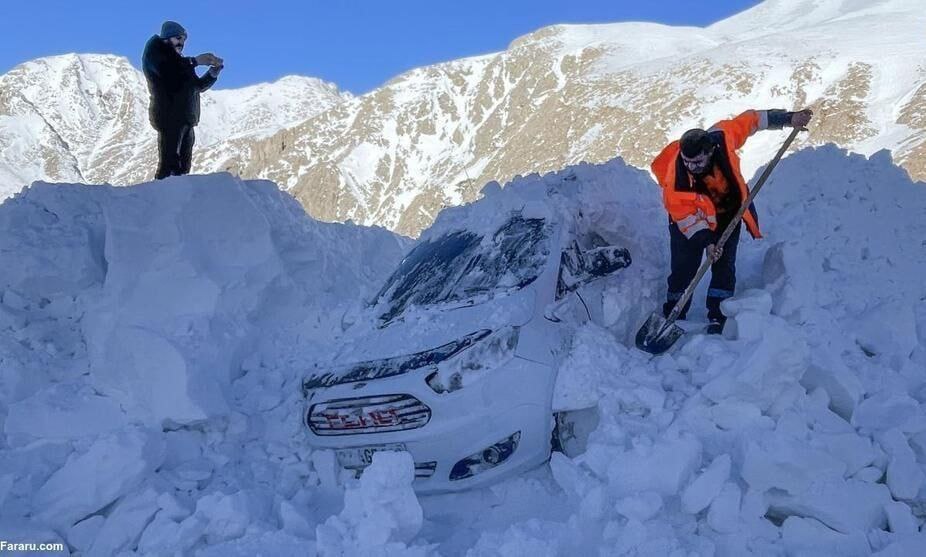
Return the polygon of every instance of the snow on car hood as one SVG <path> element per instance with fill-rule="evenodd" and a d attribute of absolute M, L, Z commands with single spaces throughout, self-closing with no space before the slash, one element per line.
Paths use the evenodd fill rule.
<path fill-rule="evenodd" d="M 398 320 L 383 328 L 376 328 L 374 319 L 357 327 L 355 336 L 346 341 L 338 355 L 332 362 L 320 363 L 307 376 L 303 386 L 308 389 L 323 387 L 343 383 L 399 375 L 453 356 L 489 335 L 493 331 L 510 325 L 521 326 L 528 322 L 534 313 L 536 294 L 532 287 L 513 294 L 495 298 L 485 303 L 469 305 L 444 306 L 440 308 L 414 308 Z"/>

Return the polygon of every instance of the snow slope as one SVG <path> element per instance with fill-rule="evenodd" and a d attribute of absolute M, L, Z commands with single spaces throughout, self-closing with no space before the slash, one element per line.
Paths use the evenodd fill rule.
<path fill-rule="evenodd" d="M 489 187 L 477 210 L 487 214 L 523 198 L 544 204 L 566 193 L 608 240 L 629 247 L 635 263 L 603 284 L 602 324 L 582 327 L 558 379 L 553 403 L 560 409 L 593 408 L 599 419 L 582 456 L 553 455 L 550 464 L 482 491 L 416 498 L 408 455 L 379 453 L 360 481 L 338 473 L 332 453 L 307 449 L 300 421 L 299 380 L 308 364 L 331 355 L 344 328 L 362 313 L 358 306 L 410 246 L 387 231 L 315 222 L 269 182 L 243 182 L 228 175 L 192 176 L 125 188 L 38 184 L 0 205 L 0 219 L 9 233 L 0 238 L 0 413 L 4 433 L 0 447 L 0 538 L 16 541 L 66 541 L 75 552 L 92 555 L 134 550 L 141 554 L 273 555 L 691 555 L 908 555 L 926 552 L 926 483 L 926 282 L 926 191 L 882 153 L 867 157 L 826 146 L 801 151 L 782 161 L 757 202 L 767 239 L 741 243 L 739 294 L 723 307 L 731 317 L 723 337 L 688 336 L 664 356 L 652 357 L 633 348 L 632 333 L 663 296 L 668 243 L 658 189 L 647 174 L 617 159 L 601 165 L 579 164 L 554 174 L 520 177 L 504 188 Z M 453 224 L 453 210 L 438 225 Z"/>

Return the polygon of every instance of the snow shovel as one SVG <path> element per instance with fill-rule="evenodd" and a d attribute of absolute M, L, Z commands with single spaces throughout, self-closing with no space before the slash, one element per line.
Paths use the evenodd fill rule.
<path fill-rule="evenodd" d="M 667 317 L 663 317 L 660 311 L 653 312 L 636 334 L 635 341 L 637 348 L 652 354 L 661 354 L 670 348 L 685 331 L 675 323 L 680 313 L 692 296 L 698 284 L 713 262 L 710 257 L 705 257 L 694 277 Z M 766 168 L 740 208 L 726 228 L 716 244 L 717 248 L 722 249 L 731 234 L 738 224 L 771 173 L 797 135 L 803 128 L 794 128 L 773 159 Z"/>

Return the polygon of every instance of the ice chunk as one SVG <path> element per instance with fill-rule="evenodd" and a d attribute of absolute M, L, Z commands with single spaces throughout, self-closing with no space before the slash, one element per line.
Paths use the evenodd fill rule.
<path fill-rule="evenodd" d="M 663 496 L 671 496 L 677 494 L 699 464 L 701 456 L 701 443 L 692 435 L 683 435 L 677 438 L 666 438 L 658 440 L 651 446 L 639 444 L 613 461 L 608 469 L 609 484 L 613 494 L 619 497 L 643 491 L 652 491 Z"/>
<path fill-rule="evenodd" d="M 141 429 L 132 429 L 101 437 L 93 443 L 86 452 L 70 457 L 64 466 L 52 475 L 36 493 L 32 504 L 37 516 L 50 524 L 64 528 L 71 526 L 78 520 L 101 509 L 133 488 L 163 461 L 163 442 L 161 436 Z"/>
<path fill-rule="evenodd" d="M 722 487 L 719 493 L 710 504 L 710 508 L 708 512 L 707 519 L 708 524 L 716 531 L 722 533 L 732 533 L 740 530 L 740 507 L 742 496 L 741 490 L 737 484 L 732 482 L 727 482 Z"/>
<path fill-rule="evenodd" d="M 816 433 L 812 438 L 810 444 L 813 448 L 819 448 L 838 458 L 844 462 L 846 466 L 845 475 L 853 475 L 874 462 L 879 457 L 871 442 L 870 438 L 851 433 L 830 434 L 826 433 Z"/>
<path fill-rule="evenodd" d="M 300 538 L 311 539 L 314 534 L 314 523 L 309 520 L 294 504 L 289 501 L 281 501 L 279 512 L 281 526 L 284 531 Z"/>
<path fill-rule="evenodd" d="M 343 512 L 330 518 L 315 530 L 319 555 L 368 554 L 373 551 L 397 552 L 407 549 L 405 544 L 417 534 L 423 524 L 423 512 L 411 486 L 414 479 L 414 464 L 410 454 L 403 452 L 376 452 L 371 465 L 365 469 L 358 485 L 347 489 L 345 495 Z"/>
<path fill-rule="evenodd" d="M 782 491 L 772 490 L 767 493 L 770 514 L 786 517 L 793 515 L 815 518 L 833 530 L 847 534 L 885 527 L 887 521 L 884 505 L 892 501 L 887 486 L 850 479 L 845 481 L 840 479 L 823 479 L 813 483 L 806 490 L 793 494 Z"/>
<path fill-rule="evenodd" d="M 81 387 L 76 384 L 57 384 L 42 390 L 26 399 L 10 405 L 8 416 L 4 424 L 4 430 L 11 439 L 20 439 L 31 441 L 37 438 L 45 440 L 63 440 L 94 436 L 124 427 L 127 422 L 125 414 L 113 399 L 100 395 L 88 387 Z"/>
<path fill-rule="evenodd" d="M 68 544 L 83 553 L 88 549 L 100 530 L 106 520 L 104 516 L 100 515 L 93 515 L 79 522 L 70 528 L 67 535 Z"/>
<path fill-rule="evenodd" d="M 186 520 L 198 520 L 205 523 L 203 534 L 208 544 L 215 544 L 223 541 L 240 537 L 244 534 L 252 519 L 252 511 L 249 499 L 244 492 L 240 491 L 229 495 L 217 492 L 207 495 L 197 500 L 195 515 Z"/>
<path fill-rule="evenodd" d="M 918 343 L 915 318 L 913 309 L 909 303 L 890 302 L 881 304 L 866 312 L 865 316 L 856 325 L 857 342 L 867 353 L 876 355 L 882 358 L 887 365 L 897 370 L 901 369 L 903 362 L 907 360 Z"/>
<path fill-rule="evenodd" d="M 820 388 L 826 391 L 830 399 L 830 408 L 847 421 L 851 420 L 856 407 L 864 394 L 864 389 L 859 379 L 847 366 L 824 350 L 814 350 L 811 355 L 811 364 L 807 369 L 801 379 L 801 385 L 809 391 Z"/>
<path fill-rule="evenodd" d="M 785 323 L 777 317 L 775 323 L 766 328 L 762 337 L 754 345 L 743 351 L 731 365 L 723 366 L 723 371 L 701 388 L 701 392 L 712 401 L 719 402 L 728 398 L 757 405 L 761 410 L 766 411 L 773 407 L 781 397 L 793 390 L 806 368 L 809 351 L 804 341 L 790 331 Z"/>
<path fill-rule="evenodd" d="M 731 465 L 731 457 L 727 454 L 723 454 L 716 457 L 704 472 L 693 481 L 684 491 L 681 498 L 682 510 L 690 514 L 696 514 L 707 507 L 720 492 L 730 475 Z"/>
<path fill-rule="evenodd" d="M 926 555 L 926 533 L 920 533 L 914 536 L 908 537 L 890 544 L 884 549 L 872 555 L 875 557 L 907 557 L 919 555 Z"/>
<path fill-rule="evenodd" d="M 923 471 L 917 462 L 913 451 L 910 447 L 904 434 L 898 429 L 892 429 L 881 436 L 880 443 L 890 458 L 887 470 L 887 484 L 895 498 L 905 500 L 911 500 L 915 498 L 923 485 L 925 479 Z"/>
<path fill-rule="evenodd" d="M 759 419 L 762 415 L 761 410 L 754 404 L 733 399 L 727 399 L 710 408 L 710 413 L 711 419 L 716 423 L 719 428 L 726 430 L 737 430 L 747 426 L 752 422 Z"/>
<path fill-rule="evenodd" d="M 856 479 L 872 483 L 879 482 L 884 475 L 884 470 L 875 466 L 871 466 L 860 469 L 853 477 Z"/>
<path fill-rule="evenodd" d="M 901 502 L 893 501 L 885 504 L 885 512 L 887 516 L 888 526 L 893 533 L 904 535 L 914 534 L 918 532 L 918 526 L 909 506 Z"/>
<path fill-rule="evenodd" d="M 849 557 L 854 556 L 866 556 L 871 555 L 867 540 L 863 532 L 854 532 L 850 534 L 846 534 L 835 531 L 815 519 L 791 516 L 786 519 L 782 527 L 782 543 L 790 555 L 837 555 Z"/>
<path fill-rule="evenodd" d="M 196 552 L 197 557 L 241 557 L 258 555 L 279 556 L 298 556 L 315 557 L 315 547 L 312 542 L 296 537 L 284 531 L 267 531 L 246 536 L 204 548 Z M 414 557 L 414 553 L 407 556 Z"/>
<path fill-rule="evenodd" d="M 136 541 L 151 519 L 158 510 L 157 499 L 158 494 L 153 489 L 149 488 L 141 492 L 124 497 L 110 512 L 88 551 L 88 555 L 114 555 L 123 550 L 132 550 Z"/>
<path fill-rule="evenodd" d="M 629 519 L 641 522 L 645 522 L 653 517 L 662 509 L 663 503 L 663 499 L 659 494 L 652 492 L 644 492 L 625 497 L 617 501 L 615 508 L 622 515 Z"/>
<path fill-rule="evenodd" d="M 844 477 L 847 464 L 824 451 L 808 447 L 806 443 L 777 435 L 761 441 L 750 441 L 747 446 L 742 471 L 742 477 L 753 489 L 766 490 L 773 488 L 794 494 L 806 492 L 814 482 L 822 478 L 839 479 Z"/>
<path fill-rule="evenodd" d="M 899 427 L 903 429 L 912 423 L 914 419 L 921 414 L 920 405 L 916 400 L 905 394 L 893 394 L 884 392 L 867 398 L 859 404 L 852 418 L 852 424 L 863 431 L 870 432 L 886 431 L 890 429 Z"/>

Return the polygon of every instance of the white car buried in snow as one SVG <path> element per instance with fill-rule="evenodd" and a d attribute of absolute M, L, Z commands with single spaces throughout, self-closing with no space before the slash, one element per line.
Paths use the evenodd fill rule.
<path fill-rule="evenodd" d="M 412 454 L 416 470 L 415 488 L 420 492 L 453 491 L 481 485 L 544 463 L 557 441 L 551 403 L 557 369 L 577 324 L 590 317 L 581 293 L 593 279 L 605 276 L 631 264 L 627 249 L 606 245 L 598 235 L 577 233 L 574 220 L 552 217 L 552 210 L 535 217 L 520 211 L 499 215 L 494 224 L 448 230 L 427 236 L 404 259 L 369 306 L 369 321 L 345 343 L 336 362 L 318 366 L 304 379 L 305 419 L 312 447 L 334 449 L 341 466 L 360 471 L 371 462 L 374 452 L 404 450 Z"/>

